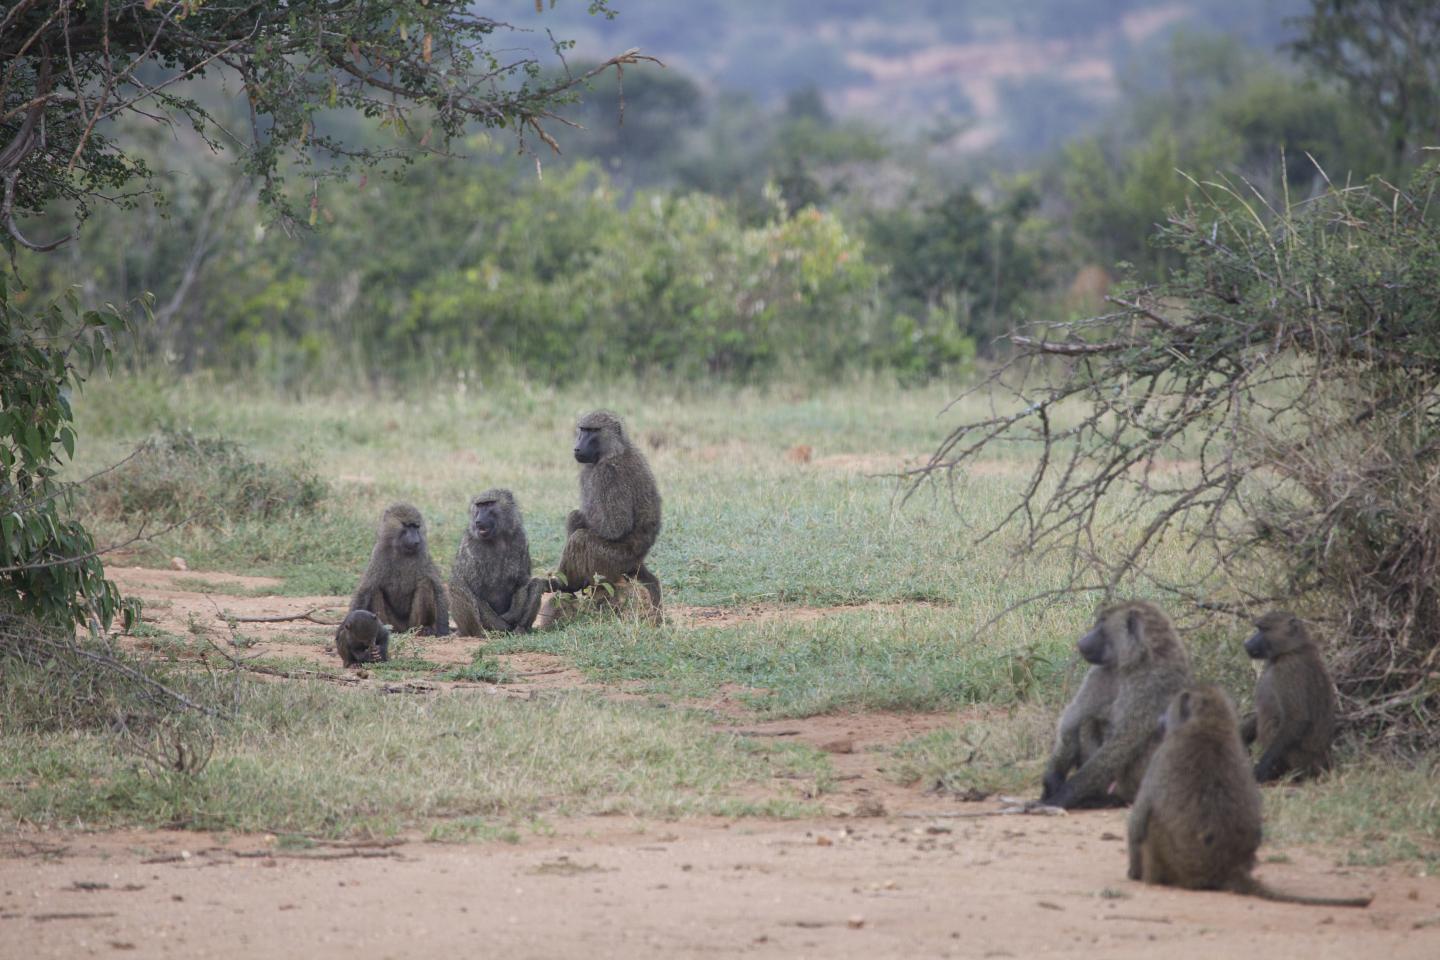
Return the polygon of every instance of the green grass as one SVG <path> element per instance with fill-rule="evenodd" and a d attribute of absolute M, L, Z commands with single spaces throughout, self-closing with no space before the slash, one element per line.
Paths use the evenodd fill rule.
<path fill-rule="evenodd" d="M 723 628 L 666 626 L 658 629 L 598 615 L 585 618 L 562 630 L 506 636 L 491 642 L 495 652 L 538 651 L 562 656 L 595 679 L 608 682 L 643 681 L 643 690 L 673 697 L 704 697 L 725 683 L 753 689 L 743 697 L 757 712 L 777 716 L 806 716 L 850 709 L 933 710 L 973 703 L 1010 703 L 1051 684 L 1056 667 L 1069 659 L 1065 641 L 1042 642 L 1018 636 L 1008 642 L 979 643 L 969 639 L 966 618 L 951 609 L 902 604 L 894 608 L 840 612 L 818 619 L 798 621 L 775 619 Z"/>
<path fill-rule="evenodd" d="M 525 703 L 471 692 L 385 696 L 322 682 L 247 684 L 213 761 L 198 777 L 154 773 L 118 751 L 102 730 L 76 737 L 0 729 L 0 778 L 26 785 L 0 801 L 9 819 L 54 823 L 173 825 L 325 835 L 418 828 L 439 839 L 512 839 L 548 817 L 615 810 L 666 817 L 700 813 L 796 813 L 811 810 L 780 772 L 825 790 L 832 776 L 822 755 L 713 734 L 712 719 L 662 703 L 705 701 L 723 687 L 761 716 L 798 717 L 841 711 L 967 709 L 956 724 L 895 747 L 880 762 L 896 782 L 958 792 L 1036 794 L 1057 711 L 1078 680 L 1072 642 L 1087 628 L 1094 600 L 1077 596 L 1010 614 L 997 629 L 975 631 L 1020 599 L 1065 583 L 1063 557 L 1016 557 L 1013 535 L 977 543 L 978 534 L 1014 506 L 1028 479 L 1026 449 L 999 450 L 983 468 L 905 497 L 894 472 L 929 455 L 949 425 L 989 411 L 984 397 L 941 416 L 953 389 L 900 390 L 881 382 L 712 393 L 702 388 L 546 388 L 515 381 L 484 390 L 472 383 L 436 382 L 417 392 L 290 399 L 220 382 L 129 377 L 92 383 L 76 403 L 81 441 L 74 477 L 112 462 L 163 427 L 235 441 L 246 462 L 278 469 L 264 476 L 317 476 L 325 493 L 312 509 L 260 518 L 232 509 L 216 522 L 188 524 L 136 549 L 138 563 L 187 558 L 191 588 L 231 592 L 202 571 L 275 576 L 283 583 L 268 594 L 342 596 L 351 592 L 370 553 L 375 522 L 387 502 L 410 499 L 426 513 L 434 558 L 447 571 L 462 532 L 468 496 L 484 487 L 509 486 L 520 499 L 537 570 L 558 560 L 565 514 L 577 501 L 576 466 L 569 452 L 575 414 L 599 405 L 620 411 L 650 460 L 665 499 L 665 527 L 651 558 L 670 605 L 741 610 L 763 603 L 768 616 L 716 627 L 690 612 L 657 629 L 608 616 L 584 615 L 551 632 L 492 638 L 470 664 L 456 667 L 427 659 L 424 639 L 397 637 L 390 663 L 369 668 L 379 680 L 509 681 L 499 654 L 554 653 L 595 680 L 648 694 L 650 702 L 617 704 L 578 695 Z M 1434 764 L 1410 772 L 1355 757 L 1333 776 L 1299 791 L 1267 791 L 1268 829 L 1282 842 L 1314 836 L 1394 857 L 1435 857 Z M 1185 633 L 1198 675 L 1221 682 L 1244 706 L 1253 686 L 1253 668 L 1237 647 L 1246 629 L 1221 626 Z M 123 539 L 133 529 L 91 502 L 87 516 L 101 542 Z M 161 657 L 186 658 L 205 646 L 199 637 L 149 636 Z M 1121 550 L 1129 533 L 1112 505 L 1095 527 L 1103 545 Z M 1171 573 L 1197 564 L 1186 542 L 1170 542 L 1156 562 Z M 263 661 L 280 669 L 341 671 L 294 658 Z M 195 503 L 223 502 L 223 490 L 178 491 Z M 793 463 L 786 452 L 799 444 L 813 448 L 810 463 Z M 214 485 L 198 467 L 191 482 Z"/>
<path fill-rule="evenodd" d="M 243 683 L 236 718 L 217 729 L 219 745 L 207 768 L 193 775 L 155 769 L 116 749 L 113 738 L 97 733 L 68 735 L 6 734 L 0 779 L 14 786 L 0 795 L 0 814 L 11 823 L 159 827 L 288 833 L 325 837 L 382 834 L 420 827 L 444 835 L 498 831 L 535 816 L 619 813 L 657 817 L 759 813 L 783 816 L 816 812 L 780 774 L 823 786 L 828 777 L 825 757 L 816 752 L 753 742 L 714 732 L 706 718 L 686 712 L 612 702 L 577 694 L 520 702 L 461 692 L 425 697 L 346 691 L 325 683 Z M 471 827 L 434 823 L 453 819 Z"/>
<path fill-rule="evenodd" d="M 1339 751 L 1340 760 L 1335 770 L 1315 781 L 1299 785 L 1281 785 L 1264 789 L 1266 839 L 1282 844 L 1310 843 L 1345 844 L 1347 861 L 1358 865 L 1374 865 L 1400 860 L 1423 860 L 1432 870 L 1440 866 L 1440 794 L 1435 787 L 1440 781 L 1440 763 L 1433 756 L 1402 760 L 1350 746 Z"/>
<path fill-rule="evenodd" d="M 967 721 L 914 738 L 898 746 L 886 768 L 887 777 L 900 784 L 968 796 L 1000 794 L 1036 797 L 1045 759 L 1053 743 L 1055 711 L 1031 703 L 993 717 Z"/>

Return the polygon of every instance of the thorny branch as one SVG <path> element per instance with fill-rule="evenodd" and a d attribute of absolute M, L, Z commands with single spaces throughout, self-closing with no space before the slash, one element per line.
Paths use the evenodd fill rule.
<path fill-rule="evenodd" d="M 1440 489 L 1440 337 L 1433 320 L 1440 279 L 1428 266 L 1440 252 L 1440 233 L 1428 201 L 1438 182 L 1433 167 L 1406 191 L 1386 184 L 1332 191 L 1307 205 L 1283 210 L 1256 206 L 1228 183 L 1199 183 L 1204 200 L 1168 219 L 1161 241 L 1187 254 L 1187 267 L 1163 282 L 1135 287 L 1107 298 L 1118 312 L 1016 332 L 1010 359 L 948 408 L 983 399 L 988 411 L 950 430 L 927 463 L 906 473 L 911 495 L 925 480 L 943 479 L 954 492 L 980 460 L 1018 450 L 1029 472 L 1013 508 L 977 529 L 976 544 L 1003 537 L 1017 567 L 1053 560 L 1067 571 L 1063 584 L 1029 595 L 1005 610 L 1071 596 L 1141 590 L 1165 593 L 1197 610 L 1251 616 L 1280 603 L 1335 626 L 1332 661 L 1351 722 L 1433 727 L 1440 718 Z"/>

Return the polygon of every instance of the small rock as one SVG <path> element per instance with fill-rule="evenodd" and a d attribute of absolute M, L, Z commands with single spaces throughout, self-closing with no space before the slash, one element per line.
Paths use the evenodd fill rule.
<path fill-rule="evenodd" d="M 854 743 L 853 739 L 847 737 L 830 741 L 821 745 L 821 749 L 827 752 L 839 754 L 849 754 L 854 752 Z"/>
<path fill-rule="evenodd" d="M 171 557 L 170 564 L 171 569 L 177 571 L 188 571 L 188 564 L 181 556 Z"/>
<path fill-rule="evenodd" d="M 819 846 L 829 846 L 833 845 L 833 842 L 829 836 L 821 835 L 816 837 L 816 844 Z"/>
<path fill-rule="evenodd" d="M 865 921 L 863 917 L 859 915 L 853 915 L 847 919 L 847 926 L 851 929 L 860 929 L 864 927 Z"/>

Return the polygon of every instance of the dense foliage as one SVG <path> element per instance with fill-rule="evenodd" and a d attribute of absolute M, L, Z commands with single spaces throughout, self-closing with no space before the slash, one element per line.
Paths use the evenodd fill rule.
<path fill-rule="evenodd" d="M 122 612 L 128 625 L 137 611 L 132 604 L 123 604 L 115 585 L 106 579 L 91 536 L 80 523 L 67 517 L 75 486 L 57 479 L 65 458 L 73 456 L 76 442 L 70 396 L 97 367 L 113 365 L 113 338 L 130 330 L 128 314 L 108 304 L 104 311 L 81 311 L 74 291 L 61 302 L 49 304 L 32 314 L 13 305 L 6 279 L 0 275 L 0 614 L 20 614 L 57 627 L 78 623 L 104 629 Z"/>
<path fill-rule="evenodd" d="M 547 76 L 537 56 L 517 55 L 493 35 L 509 33 L 509 26 L 457 0 L 294 0 L 283 4 L 245 0 L 109 0 L 102 4 L 77 0 L 16 0 L 0 19 L 0 175 L 4 188 L 1 212 L 7 245 L 49 250 L 64 240 L 32 241 L 21 231 L 15 217 L 63 204 L 81 214 L 99 197 L 126 189 L 156 169 L 116 137 L 115 119 L 143 118 L 192 129 L 210 149 L 241 145 L 202 99 L 208 90 L 194 83 L 209 77 L 237 84 L 244 94 L 252 140 L 244 149 L 246 171 L 260 181 L 260 196 L 286 216 L 301 215 L 283 185 L 287 174 L 304 178 L 311 223 L 318 209 L 318 179 L 341 176 L 355 163 L 367 164 L 415 150 L 440 149 L 471 126 L 512 129 L 521 139 L 556 144 L 546 125 L 588 75 Z M 358 143 L 335 120 L 351 110 L 405 137 L 387 146 Z M 588 76 L 637 61 L 629 52 L 592 69 Z M 591 0 L 590 12 L 607 12 L 605 0 Z M 566 44 L 552 42 L 557 56 Z"/>

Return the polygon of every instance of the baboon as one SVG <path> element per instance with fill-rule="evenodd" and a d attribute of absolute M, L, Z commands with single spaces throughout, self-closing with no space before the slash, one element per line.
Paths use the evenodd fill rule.
<path fill-rule="evenodd" d="M 1368 906 L 1371 898 L 1324 898 L 1289 895 L 1272 890 L 1251 876 L 1261 838 L 1261 796 L 1240 739 L 1235 711 L 1225 693 L 1213 685 L 1178 692 L 1171 700 L 1160 723 L 1162 739 L 1148 765 L 1128 821 L 1129 878 L 1145 882 L 1194 889 L 1227 890 L 1278 901 L 1327 906 Z"/>
<path fill-rule="evenodd" d="M 352 610 L 347 615 L 337 631 L 335 645 L 345 667 L 366 663 L 389 661 L 388 650 L 390 630 L 369 610 Z"/>
<path fill-rule="evenodd" d="M 1287 611 L 1268 612 L 1254 623 L 1258 631 L 1243 644 L 1250 657 L 1267 661 L 1255 688 L 1255 712 L 1246 717 L 1240 732 L 1247 747 L 1258 739 L 1262 752 L 1253 772 L 1259 782 L 1275 780 L 1290 772 L 1309 777 L 1328 770 L 1337 709 L 1336 695 L 1324 662 L 1303 621 Z"/>
<path fill-rule="evenodd" d="M 393 629 L 401 633 L 417 627 L 426 635 L 444 636 L 450 631 L 446 594 L 439 572 L 429 555 L 423 518 L 418 509 L 409 504 L 395 503 L 386 508 L 379 523 L 376 542 L 369 563 L 350 605 L 352 610 L 368 610 Z"/>
<path fill-rule="evenodd" d="M 469 509 L 469 522 L 453 564 L 450 583 L 450 599 L 454 609 L 457 628 L 462 635 L 478 636 L 487 631 L 528 631 L 538 612 L 545 583 L 531 577 L 531 557 L 519 507 L 509 489 L 490 489 L 472 498 Z"/>
<path fill-rule="evenodd" d="M 1094 665 L 1059 721 L 1056 748 L 1044 775 L 1042 803 L 1069 808 L 1132 802 L 1156 740 L 1155 721 L 1172 695 L 1190 682 L 1189 660 L 1170 621 L 1159 608 L 1147 602 L 1131 601 L 1103 608 L 1097 614 L 1095 626 L 1076 643 L 1082 658 Z"/>
<path fill-rule="evenodd" d="M 644 564 L 645 557 L 657 539 L 661 526 L 661 496 L 644 455 L 629 440 L 622 421 L 615 414 L 598 409 L 579 418 L 573 454 L 580 465 L 580 507 L 570 513 L 566 523 L 567 538 L 558 569 L 564 583 L 551 583 L 551 588 L 573 593 L 591 584 L 597 575 L 611 582 L 630 576 L 645 586 L 655 611 L 661 607 L 660 583 Z"/>

